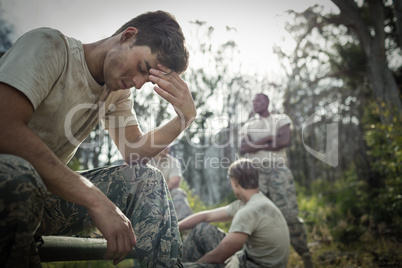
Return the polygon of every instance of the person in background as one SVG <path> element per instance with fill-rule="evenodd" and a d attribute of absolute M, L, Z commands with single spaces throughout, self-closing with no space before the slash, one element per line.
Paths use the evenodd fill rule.
<path fill-rule="evenodd" d="M 188 201 L 186 192 L 180 188 L 179 189 L 182 178 L 182 174 L 181 167 L 179 160 L 170 154 L 170 147 L 168 146 L 163 150 L 156 156 L 150 160 L 149 164 L 155 167 L 161 171 L 165 179 L 172 198 L 173 202 L 177 215 L 179 221 L 193 213 Z"/>
<path fill-rule="evenodd" d="M 272 201 L 259 191 L 258 182 L 258 168 L 250 161 L 246 159 L 240 159 L 231 164 L 228 171 L 228 175 L 232 188 L 237 200 L 226 206 L 196 213 L 180 221 L 179 226 L 180 231 L 193 228 L 183 242 L 183 255 L 184 267 L 271 267 L 286 268 L 290 249 L 289 232 L 286 222 L 282 214 Z M 230 228 L 227 234 L 213 225 L 209 222 L 223 222 L 232 220 Z"/>
<path fill-rule="evenodd" d="M 163 11 L 155 11 L 139 15 L 122 26 L 111 36 L 93 43 L 85 44 L 54 29 L 46 28 L 36 29 L 22 35 L 0 60 L 0 267 L 41 267 L 34 237 L 46 235 L 66 235 L 97 227 L 107 241 L 107 250 L 104 257 L 116 264 L 122 261 L 134 247 L 142 267 L 181 267 L 182 245 L 175 212 L 165 181 L 158 170 L 144 163 L 156 155 L 171 142 L 195 120 L 196 110 L 189 88 L 180 76 L 188 67 L 188 52 L 181 28 L 173 15 Z M 100 121 L 115 143 L 127 164 L 75 173 L 67 165 L 80 144 Z M 130 88 L 140 89 L 147 81 L 154 84 L 154 91 L 175 108 L 176 115 L 164 125 L 145 133 L 141 131 L 134 111 Z"/>
<path fill-rule="evenodd" d="M 259 175 L 259 187 L 262 192 L 273 201 L 283 214 L 287 222 L 290 233 L 290 240 L 294 249 L 302 258 L 304 263 L 304 267 L 309 268 L 313 267 L 312 259 L 308 247 L 305 227 L 302 219 L 297 216 L 299 212 L 293 175 L 287 166 L 287 161 L 286 148 L 290 145 L 292 121 L 286 114 L 273 114 L 268 111 L 269 99 L 267 95 L 260 93 L 254 96 L 253 105 L 253 112 L 250 118 L 241 131 L 241 143 L 239 151 L 252 161 L 260 166 Z"/>

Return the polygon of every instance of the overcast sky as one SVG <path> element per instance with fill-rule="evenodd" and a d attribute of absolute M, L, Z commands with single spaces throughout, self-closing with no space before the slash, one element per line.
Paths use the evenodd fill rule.
<path fill-rule="evenodd" d="M 174 14 L 182 27 L 186 36 L 190 33 L 190 21 L 200 20 L 205 21 L 216 29 L 217 35 L 222 36 L 222 40 L 228 40 L 225 34 L 226 25 L 237 29 L 236 33 L 230 36 L 239 46 L 244 64 L 256 69 L 277 69 L 278 65 L 274 61 L 276 57 L 272 53 L 272 44 L 279 42 L 280 37 L 287 36 L 282 26 L 285 18 L 284 11 L 290 9 L 301 11 L 317 3 L 333 9 L 334 5 L 328 0 L 238 0 L 155 0 L 149 1 L 127 0 L 0 0 L 4 13 L 4 19 L 15 25 L 15 35 L 12 37 L 13 41 L 25 32 L 35 28 L 44 26 L 58 29 L 67 35 L 80 40 L 84 43 L 92 42 L 109 36 L 128 20 L 146 11 L 164 10 Z"/>

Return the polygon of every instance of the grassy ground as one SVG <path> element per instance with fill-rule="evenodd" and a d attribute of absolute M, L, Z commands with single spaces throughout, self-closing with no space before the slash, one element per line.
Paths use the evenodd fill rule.
<path fill-rule="evenodd" d="M 379 239 L 381 240 L 374 240 L 361 243 L 361 242 L 351 245 L 346 246 L 333 242 L 324 244 L 320 243 L 315 244 L 310 248 L 312 253 L 315 267 L 336 268 L 340 267 L 344 268 L 359 267 L 365 268 L 378 267 L 402 267 L 402 259 L 400 255 L 402 248 L 401 244 L 388 238 L 386 241 Z M 295 251 L 291 250 L 288 267 L 296 268 L 299 267 L 303 267 L 301 259 Z"/>

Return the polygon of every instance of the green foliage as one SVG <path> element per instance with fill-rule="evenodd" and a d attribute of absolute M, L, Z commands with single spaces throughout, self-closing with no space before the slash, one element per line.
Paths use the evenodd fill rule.
<path fill-rule="evenodd" d="M 187 193 L 187 197 L 189 204 L 192 209 L 194 213 L 205 210 L 207 209 L 198 195 L 194 194 L 185 180 L 182 180 L 181 183 L 180 188 L 181 188 Z"/>
<path fill-rule="evenodd" d="M 401 219 L 402 211 L 402 163 L 402 155 L 401 151 L 402 143 L 402 137 L 400 134 L 402 130 L 402 124 L 395 122 L 395 125 L 387 126 L 378 122 L 367 126 L 366 137 L 367 143 L 369 147 L 369 154 L 372 158 L 372 169 L 379 175 L 379 179 L 383 180 L 384 187 L 376 190 L 376 202 L 371 202 L 370 207 L 372 211 L 372 215 L 374 223 L 379 223 L 383 222 L 397 234 L 402 235 L 402 223 Z"/>
<path fill-rule="evenodd" d="M 366 182 L 359 181 L 354 168 L 350 168 L 343 179 L 332 182 L 321 180 L 314 181 L 309 188 L 297 185 L 297 194 L 300 213 L 305 221 L 309 241 L 319 242 L 310 248 L 313 254 L 314 263 L 320 267 L 400 267 L 402 260 L 396 253 L 402 249 L 402 244 L 394 239 L 401 236 L 400 234 L 390 235 L 389 225 L 383 221 L 381 223 L 374 215 L 381 213 L 388 214 L 384 219 L 393 218 L 393 227 L 401 225 L 400 216 L 394 211 L 389 212 L 382 201 L 395 199 L 395 195 L 386 198 L 379 194 L 380 200 L 369 198 Z M 288 265 L 292 267 L 301 266 L 300 257 L 292 250 Z"/>
<path fill-rule="evenodd" d="M 400 134 L 402 130 L 401 124 L 396 122 L 394 125 L 389 126 L 376 122 L 377 123 L 368 124 L 366 127 L 366 139 L 367 143 L 370 148 L 369 154 L 371 155 L 374 161 L 373 164 L 373 169 L 380 173 L 387 179 L 396 178 L 401 175 L 402 152 L 401 151 L 402 141 L 402 137 Z"/>
<path fill-rule="evenodd" d="M 342 44 L 338 43 L 334 44 L 334 48 L 339 55 L 339 57 L 335 57 L 331 59 L 332 67 L 334 71 L 341 72 L 345 75 L 354 78 L 347 81 L 352 85 L 356 87 L 357 84 L 362 83 L 363 78 L 367 70 L 367 60 L 366 56 L 361 48 L 358 43 L 352 42 L 347 42 L 346 44 Z M 352 91 L 355 88 L 351 87 Z"/>
<path fill-rule="evenodd" d="M 322 181 L 318 180 L 313 182 L 310 189 L 311 194 L 307 196 L 306 191 L 303 187 L 298 186 L 298 193 L 299 207 L 306 224 L 310 230 L 312 230 L 315 237 L 320 240 L 328 240 L 332 234 L 334 239 L 341 244 L 346 245 L 357 243 L 362 243 L 368 234 L 379 237 L 394 235 L 400 238 L 402 233 L 401 227 L 402 203 L 402 189 L 401 176 L 391 177 L 385 180 L 385 187 L 379 189 L 375 189 L 375 198 L 366 181 L 359 180 L 353 166 L 350 171 L 346 172 L 344 178 L 333 182 Z"/>

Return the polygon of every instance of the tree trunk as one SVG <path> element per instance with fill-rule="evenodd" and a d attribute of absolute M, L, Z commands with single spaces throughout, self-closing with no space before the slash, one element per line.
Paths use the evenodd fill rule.
<path fill-rule="evenodd" d="M 396 19 L 396 23 L 398 38 L 399 46 L 402 50 L 402 1 L 400 0 L 393 0 L 394 14 Z"/>
<path fill-rule="evenodd" d="M 401 110 L 401 102 L 397 85 L 394 77 L 387 65 L 387 62 L 380 57 L 373 55 L 368 57 L 369 80 L 371 83 L 371 87 L 378 104 L 380 112 L 381 123 L 385 124 L 389 126 L 394 123 L 399 122 L 398 118 L 400 118 Z"/>
<path fill-rule="evenodd" d="M 367 25 L 361 14 L 361 10 L 357 5 L 354 0 L 332 0 L 339 8 L 341 12 L 337 18 L 333 18 L 332 22 L 336 24 L 342 24 L 352 31 L 357 37 L 364 52 L 368 60 L 368 69 L 369 71 L 368 78 L 371 83 L 371 88 L 379 106 L 382 123 L 392 127 L 393 122 L 398 122 L 401 116 L 402 106 L 397 85 L 390 69 L 389 68 L 385 51 L 384 13 L 384 8 L 380 0 L 367 0 L 372 25 Z"/>

